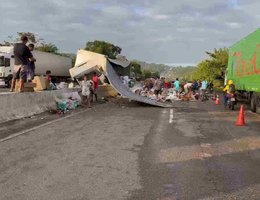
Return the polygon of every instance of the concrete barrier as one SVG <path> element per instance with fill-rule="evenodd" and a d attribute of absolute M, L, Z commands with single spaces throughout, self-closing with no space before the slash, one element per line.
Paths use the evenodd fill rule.
<path fill-rule="evenodd" d="M 0 93 L 0 123 L 3 122 L 15 119 L 17 119 L 29 116 L 36 114 L 38 114 L 51 109 L 56 109 L 56 105 L 54 97 L 56 96 L 60 96 L 64 93 L 69 93 L 77 91 L 77 89 L 64 89 L 66 90 L 44 91 L 39 92 L 17 93 Z"/>
<path fill-rule="evenodd" d="M 8 92 L 4 93 L 0 93 L 0 123 L 7 121 L 26 117 L 41 113 L 52 109 L 56 109 L 56 103 L 54 97 L 67 96 L 66 93 L 77 92 L 81 89 L 69 89 L 50 91 L 31 92 L 19 93 L 10 93 Z M 98 94 L 98 98 L 105 97 L 117 96 L 117 93 L 111 85 L 104 86 L 99 86 Z"/>

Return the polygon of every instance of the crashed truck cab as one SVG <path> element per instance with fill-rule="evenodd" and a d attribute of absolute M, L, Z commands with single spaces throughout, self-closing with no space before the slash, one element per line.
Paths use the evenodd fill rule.
<path fill-rule="evenodd" d="M 84 50 L 78 50 L 75 65 L 74 67 L 70 69 L 70 74 L 72 78 L 72 79 L 77 80 L 77 81 L 85 75 L 83 74 L 90 74 L 94 72 L 97 72 L 98 74 L 102 74 L 99 78 L 103 84 L 105 81 L 105 75 L 107 78 L 107 67 L 113 65 L 114 69 L 116 70 L 117 74 L 120 74 L 124 76 L 129 76 L 130 74 L 130 62 L 123 57 L 121 57 L 117 59 L 111 59 L 104 55 Z"/>
<path fill-rule="evenodd" d="M 98 78 L 104 83 L 105 78 L 107 78 L 112 87 L 122 96 L 131 100 L 132 100 L 152 105 L 156 106 L 165 107 L 172 107 L 164 103 L 158 102 L 154 100 L 143 97 L 132 92 L 128 85 L 123 83 L 120 76 L 130 76 L 130 63 L 125 57 L 121 57 L 117 59 L 111 59 L 104 55 L 84 50 L 78 50 L 77 55 L 76 61 L 74 67 L 70 69 L 71 78 L 78 81 L 86 74 L 90 74 L 96 71 L 103 74 Z"/>

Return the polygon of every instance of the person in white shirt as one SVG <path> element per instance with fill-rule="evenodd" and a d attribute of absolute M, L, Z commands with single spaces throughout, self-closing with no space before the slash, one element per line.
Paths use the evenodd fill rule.
<path fill-rule="evenodd" d="M 88 80 L 87 75 L 84 75 L 84 78 L 82 82 L 81 81 L 82 93 L 82 104 L 87 106 L 87 107 L 91 108 L 90 101 L 91 103 L 91 91 L 93 88 L 93 82 L 90 80 Z"/>

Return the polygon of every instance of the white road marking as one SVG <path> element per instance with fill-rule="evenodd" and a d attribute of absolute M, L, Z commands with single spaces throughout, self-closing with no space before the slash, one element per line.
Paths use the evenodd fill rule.
<path fill-rule="evenodd" d="M 169 123 L 172 124 L 173 122 L 173 109 L 170 109 Z"/>
<path fill-rule="evenodd" d="M 167 110 L 163 110 L 162 113 L 165 114 L 167 113 Z"/>

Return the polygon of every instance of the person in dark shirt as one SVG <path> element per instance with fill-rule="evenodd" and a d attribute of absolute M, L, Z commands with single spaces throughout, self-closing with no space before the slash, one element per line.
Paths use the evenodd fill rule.
<path fill-rule="evenodd" d="M 22 36 L 21 38 L 21 42 L 14 45 L 14 59 L 15 63 L 12 82 L 11 87 L 11 92 L 13 92 L 15 88 L 15 84 L 17 79 L 20 79 L 20 86 L 19 91 L 22 92 L 24 91 L 24 83 L 26 80 L 27 70 L 27 66 L 29 62 L 29 59 L 32 58 L 32 55 L 29 49 L 26 45 L 27 41 L 28 43 L 28 39 L 26 36 Z"/>
<path fill-rule="evenodd" d="M 32 56 L 29 60 L 27 72 L 27 79 L 30 83 L 34 78 L 35 74 L 35 65 L 36 59 L 34 58 L 32 53 L 34 49 L 34 44 L 29 44 L 28 47 L 31 53 L 31 57 Z"/>

